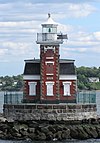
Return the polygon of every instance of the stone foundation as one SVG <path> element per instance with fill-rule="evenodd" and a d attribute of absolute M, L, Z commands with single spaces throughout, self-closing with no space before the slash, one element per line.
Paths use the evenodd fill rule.
<path fill-rule="evenodd" d="M 18 105 L 12 104 L 4 104 L 4 115 L 7 119 L 14 120 L 47 120 L 52 121 L 50 120 L 58 121 L 65 120 L 63 121 L 70 120 L 80 120 L 92 118 L 97 118 L 96 109 L 96 104 L 57 104 L 38 104 L 16 104 Z"/>

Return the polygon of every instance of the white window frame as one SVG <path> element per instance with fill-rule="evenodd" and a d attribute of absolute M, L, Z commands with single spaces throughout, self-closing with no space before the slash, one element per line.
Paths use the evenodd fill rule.
<path fill-rule="evenodd" d="M 62 95 L 66 96 L 70 96 L 71 95 L 70 92 L 70 88 L 71 82 L 63 82 L 64 90 L 64 94 Z"/>
<path fill-rule="evenodd" d="M 47 61 L 45 62 L 46 66 L 48 64 L 53 64 L 54 66 L 54 61 Z"/>
<path fill-rule="evenodd" d="M 46 82 L 47 89 L 46 87 L 47 91 L 47 96 L 53 96 L 53 88 L 54 82 Z"/>
<path fill-rule="evenodd" d="M 46 57 L 46 59 L 50 59 L 48 60 L 53 59 L 54 59 L 54 57 Z"/>
<path fill-rule="evenodd" d="M 29 95 L 32 96 L 36 96 L 36 88 L 37 82 L 30 82 L 28 83 L 29 87 Z"/>

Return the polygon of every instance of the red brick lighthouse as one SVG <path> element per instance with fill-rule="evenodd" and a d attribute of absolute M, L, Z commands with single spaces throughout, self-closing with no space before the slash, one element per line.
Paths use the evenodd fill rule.
<path fill-rule="evenodd" d="M 48 18 L 46 22 L 42 24 L 42 33 L 38 33 L 37 35 L 37 39 L 36 43 L 39 44 L 40 44 L 40 59 L 37 59 L 25 60 L 25 65 L 24 74 L 23 79 L 24 77 L 24 102 L 39 103 L 65 103 L 75 103 L 76 101 L 76 89 L 77 77 L 75 71 L 74 60 L 62 59 L 60 59 L 59 50 L 60 44 L 64 43 L 63 42 L 63 39 L 67 39 L 67 35 L 63 35 L 62 33 L 57 34 L 57 28 L 58 24 L 53 21 L 50 15 L 51 14 L 48 14 Z"/>

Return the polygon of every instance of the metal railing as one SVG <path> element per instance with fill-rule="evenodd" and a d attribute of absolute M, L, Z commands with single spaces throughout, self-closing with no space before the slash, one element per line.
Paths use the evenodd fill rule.
<path fill-rule="evenodd" d="M 96 91 L 81 91 L 77 93 L 77 103 L 96 103 Z"/>
<path fill-rule="evenodd" d="M 63 41 L 63 39 L 58 39 L 57 37 L 57 33 L 37 33 L 37 42 L 50 42 L 50 41 L 54 42 L 58 42 L 62 43 Z"/>
<path fill-rule="evenodd" d="M 75 103 L 76 102 L 77 104 L 79 103 L 86 104 L 84 103 L 88 104 L 91 103 L 89 104 L 94 103 L 96 103 L 96 91 L 82 91 L 78 92 L 75 96 L 76 96 L 76 100 L 77 101 L 72 102 Z M 6 92 L 4 95 L 4 104 L 19 104 L 23 102 L 23 92 Z M 30 100 L 29 102 L 27 99 L 25 103 L 39 103 L 39 102 L 38 98 L 35 102 L 35 100 Z M 63 101 L 60 99 L 56 101 L 58 103 L 56 104 L 62 103 L 66 103 L 67 104 L 71 102 L 69 101 L 65 101 L 67 100 Z M 44 100 L 46 101 L 41 101 L 41 104 L 45 103 L 46 105 L 46 103 L 49 104 L 54 104 L 53 101 L 52 101 Z"/>
<path fill-rule="evenodd" d="M 4 104 L 18 104 L 22 103 L 23 97 L 23 92 L 5 92 L 4 95 Z"/>

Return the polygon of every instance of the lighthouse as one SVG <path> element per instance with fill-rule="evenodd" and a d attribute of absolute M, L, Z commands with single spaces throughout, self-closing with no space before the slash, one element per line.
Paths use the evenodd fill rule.
<path fill-rule="evenodd" d="M 4 96 L 4 104 L 3 108 L 4 116 L 9 119 L 15 120 L 28 121 L 32 120 L 37 121 L 35 120 L 46 121 L 67 121 L 71 120 L 73 123 L 73 121 L 90 119 L 97 119 L 96 100 L 96 94 L 93 92 L 77 92 L 77 78 L 75 70 L 74 60 L 70 59 L 60 59 L 60 56 L 59 49 L 62 50 L 61 43 L 62 45 L 65 38 L 67 41 L 67 35 L 68 34 L 58 33 L 57 27 L 58 29 L 58 24 L 52 20 L 50 13 L 49 15 L 48 13 L 48 17 L 47 21 L 41 24 L 42 28 L 41 33 L 37 33 L 37 37 L 36 42 L 39 46 L 40 54 L 40 58 L 38 59 L 34 59 L 25 60 L 25 65 L 24 69 L 23 78 L 24 84 L 23 95 L 18 94 L 7 94 L 7 92 Z"/>
<path fill-rule="evenodd" d="M 23 77 L 24 81 L 24 102 L 39 103 L 57 104 L 62 103 L 75 103 L 76 101 L 76 93 L 77 77 L 75 71 L 74 60 L 66 59 L 60 59 L 59 50 L 61 44 L 63 44 L 64 39 L 67 39 L 67 34 L 64 35 L 62 32 L 58 33 L 57 29 L 58 27 L 58 23 L 57 23 L 52 19 L 50 14 L 48 14 L 48 18 L 47 21 L 41 24 L 42 28 L 41 33 L 37 33 L 37 38 L 36 43 L 40 45 L 40 59 L 37 59 L 25 60 L 25 65 Z"/>

